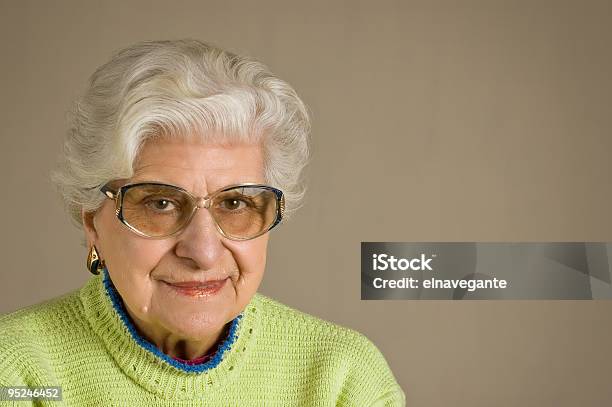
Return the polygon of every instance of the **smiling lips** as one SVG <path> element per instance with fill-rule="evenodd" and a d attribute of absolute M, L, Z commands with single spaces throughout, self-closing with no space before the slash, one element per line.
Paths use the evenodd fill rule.
<path fill-rule="evenodd" d="M 226 283 L 228 278 L 221 280 L 214 280 L 206 282 L 195 281 L 177 282 L 163 282 L 180 294 L 193 297 L 212 296 L 221 290 Z"/>

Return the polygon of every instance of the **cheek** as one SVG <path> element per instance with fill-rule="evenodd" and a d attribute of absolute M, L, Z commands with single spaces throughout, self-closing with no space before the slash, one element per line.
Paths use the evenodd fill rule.
<path fill-rule="evenodd" d="M 99 227 L 99 245 L 101 256 L 105 262 L 113 283 L 130 309 L 138 313 L 143 312 L 143 308 L 149 306 L 153 292 L 153 287 L 150 275 L 160 260 L 171 248 L 170 243 L 163 240 L 154 240 L 142 238 L 129 231 L 117 219 L 102 218 Z"/>
<path fill-rule="evenodd" d="M 133 278 L 148 278 L 149 274 L 155 266 L 170 248 L 166 242 L 143 239 L 128 231 L 114 230 L 110 234 L 108 239 L 100 239 L 104 241 L 103 248 L 107 266 L 111 274 L 129 275 Z"/>
<path fill-rule="evenodd" d="M 255 293 L 263 277 L 266 263 L 267 245 L 268 239 L 267 234 L 260 239 L 259 238 L 251 241 L 236 243 L 230 250 L 232 251 L 240 272 L 239 278 L 237 282 L 237 288 L 239 296 L 246 295 L 251 295 Z"/>
<path fill-rule="evenodd" d="M 123 241 L 123 247 L 119 249 L 116 264 L 109 264 L 108 270 L 116 287 L 130 311 L 142 320 L 147 320 L 156 288 L 155 283 L 151 276 L 164 255 L 169 249 L 160 241 L 141 241 L 131 238 Z"/>

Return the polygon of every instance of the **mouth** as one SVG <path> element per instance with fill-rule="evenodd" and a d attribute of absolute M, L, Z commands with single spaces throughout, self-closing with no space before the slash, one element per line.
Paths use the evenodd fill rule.
<path fill-rule="evenodd" d="M 229 277 L 221 280 L 214 280 L 203 282 L 199 281 L 169 282 L 163 281 L 164 284 L 179 294 L 191 297 L 208 297 L 217 294 L 226 284 Z"/>

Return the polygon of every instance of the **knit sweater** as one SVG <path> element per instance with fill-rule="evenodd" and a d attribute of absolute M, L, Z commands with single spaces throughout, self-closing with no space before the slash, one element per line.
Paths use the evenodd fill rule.
<path fill-rule="evenodd" d="M 239 316 L 231 322 L 229 333 L 212 358 L 203 364 L 189 365 L 165 355 L 138 333 L 107 273 L 93 277 L 80 289 L 41 304 L 34 305 L 0 317 L 0 386 L 62 386 L 62 401 L 36 401 L 34 405 L 68 406 L 298 406 L 405 406 L 405 397 L 379 350 L 364 335 L 298 311 L 257 293 Z M 12 405 L 6 401 L 0 401 L 0 405 Z"/>

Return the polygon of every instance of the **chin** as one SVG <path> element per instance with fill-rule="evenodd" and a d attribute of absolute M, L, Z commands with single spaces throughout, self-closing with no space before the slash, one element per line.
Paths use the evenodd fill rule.
<path fill-rule="evenodd" d="M 221 330 L 225 325 L 233 319 L 232 317 L 221 313 L 200 312 L 185 315 L 177 314 L 172 318 L 167 320 L 166 326 L 168 330 L 179 336 L 190 339 L 197 340 L 205 336 L 209 335 L 213 332 Z"/>

